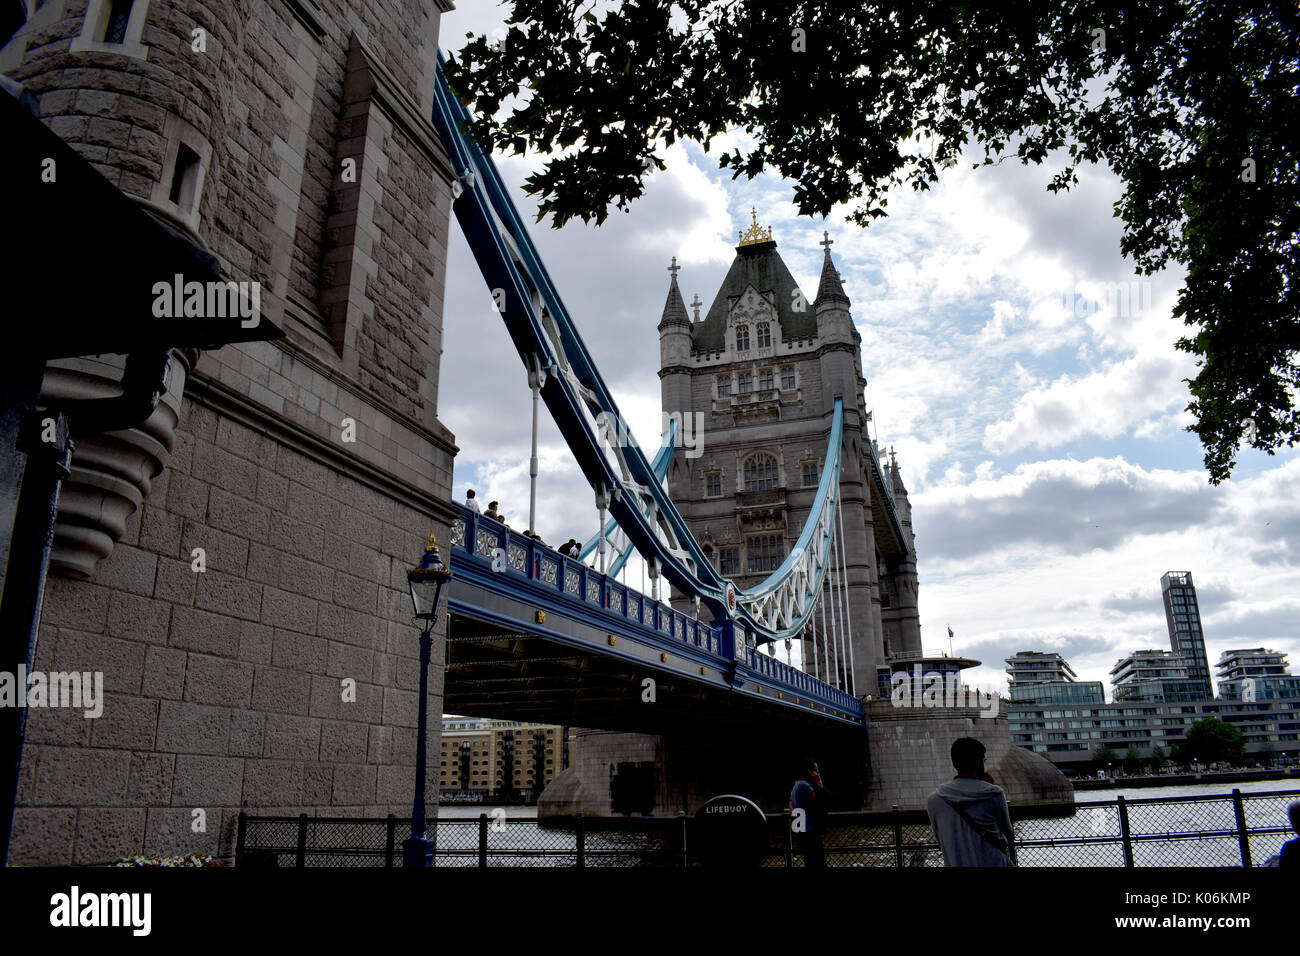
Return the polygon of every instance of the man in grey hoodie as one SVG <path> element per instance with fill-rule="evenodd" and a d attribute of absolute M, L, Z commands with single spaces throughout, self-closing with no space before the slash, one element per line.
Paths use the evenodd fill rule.
<path fill-rule="evenodd" d="M 1015 866 L 1014 838 L 1005 791 L 993 783 L 984 766 L 985 746 L 977 739 L 966 737 L 955 740 L 951 749 L 951 759 L 957 774 L 953 781 L 940 787 L 927 798 L 927 810 L 930 822 L 942 849 L 946 866 Z"/>

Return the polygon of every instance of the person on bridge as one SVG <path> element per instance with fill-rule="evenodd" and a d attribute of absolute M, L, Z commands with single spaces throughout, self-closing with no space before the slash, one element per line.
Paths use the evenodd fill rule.
<path fill-rule="evenodd" d="M 499 501 L 490 501 L 486 515 L 486 516 L 500 521 L 504 520 L 500 514 L 498 509 Z"/>
<path fill-rule="evenodd" d="M 789 808 L 792 813 L 791 825 L 806 868 L 822 868 L 826 866 L 822 842 L 822 837 L 827 818 L 829 794 L 823 786 L 818 764 L 811 758 L 804 762 L 802 772 L 792 788 Z"/>
<path fill-rule="evenodd" d="M 476 514 L 482 513 L 477 499 L 475 490 L 471 488 L 467 492 L 466 496 L 465 507 Z"/>
<path fill-rule="evenodd" d="M 956 740 L 951 747 L 951 759 L 957 774 L 952 782 L 942 785 L 928 797 L 926 806 L 931 826 L 942 849 L 946 866 L 1015 866 L 1014 832 L 1011 824 L 1005 791 L 994 784 L 984 765 L 985 746 L 977 739 L 964 737 Z"/>
<path fill-rule="evenodd" d="M 567 557 L 574 558 L 580 557 L 581 551 L 581 545 L 575 538 L 571 538 L 566 544 L 561 547 L 560 553 Z"/>

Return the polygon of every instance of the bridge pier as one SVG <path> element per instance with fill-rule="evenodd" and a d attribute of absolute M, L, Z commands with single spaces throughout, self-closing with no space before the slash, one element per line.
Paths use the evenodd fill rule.
<path fill-rule="evenodd" d="M 1006 790 L 1012 807 L 1022 810 L 1074 802 L 1073 787 L 1054 765 L 1037 755 L 1011 744 L 1005 716 L 986 717 L 976 707 L 896 708 L 887 701 L 869 702 L 869 731 L 835 728 L 825 733 L 754 740 L 734 730 L 655 735 L 591 730 L 581 731 L 577 762 L 553 781 L 539 799 L 539 818 L 634 816 L 675 817 L 682 811 L 692 816 L 710 797 L 734 792 L 755 800 L 767 813 L 784 810 L 802 755 L 817 759 L 837 810 L 923 809 L 928 794 L 954 776 L 949 751 L 953 740 L 966 735 L 981 740 L 987 748 L 986 764 L 995 782 Z"/>
<path fill-rule="evenodd" d="M 1074 803 L 1073 785 L 1049 760 L 1011 743 L 1005 715 L 985 716 L 975 707 L 918 708 L 893 706 L 890 701 L 868 701 L 870 773 L 864 808 L 871 811 L 888 810 L 896 804 L 901 809 L 923 809 L 929 793 L 955 776 L 950 757 L 951 742 L 960 737 L 975 737 L 986 746 L 986 767 L 996 784 L 1005 789 L 1014 814 L 1015 808 Z"/>
<path fill-rule="evenodd" d="M 735 728 L 656 735 L 588 730 L 579 732 L 578 760 L 548 786 L 539 799 L 538 811 L 540 819 L 572 817 L 580 812 L 589 817 L 612 818 L 629 815 L 674 818 L 682 812 L 692 816 L 709 798 L 730 792 L 752 798 L 766 812 L 784 811 L 802 758 L 808 755 L 819 762 L 827 788 L 834 794 L 837 809 L 857 809 L 863 804 L 866 740 L 860 728 L 834 728 L 822 732 L 774 737 L 766 734 L 759 740 Z"/>

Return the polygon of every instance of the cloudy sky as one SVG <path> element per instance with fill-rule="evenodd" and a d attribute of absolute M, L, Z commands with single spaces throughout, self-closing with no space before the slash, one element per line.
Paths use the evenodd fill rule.
<path fill-rule="evenodd" d="M 771 176 L 733 182 L 714 158 L 735 141 L 717 141 L 711 156 L 692 145 L 674 146 L 630 213 L 612 212 L 604 227 L 535 225 L 533 240 L 642 448 L 659 447 L 658 323 L 667 291 L 670 259 L 677 256 L 682 294 L 710 303 L 734 255 L 735 236 L 754 208 L 810 300 L 815 294 L 826 227 L 863 342 L 863 365 L 880 444 L 895 446 L 914 507 L 923 645 L 946 650 L 949 624 L 956 634 L 953 651 L 982 660 L 970 682 L 990 690 L 1005 685 L 1003 658 L 1019 650 L 1059 651 L 1083 679 L 1107 681 L 1115 659 L 1132 650 L 1169 647 L 1158 581 L 1166 570 L 1192 571 L 1197 586 L 1211 664 L 1228 648 L 1264 646 L 1300 655 L 1300 455 L 1243 452 L 1232 481 L 1210 487 L 1186 407 L 1193 360 L 1172 347 L 1181 329 L 1170 316 L 1182 273 L 1139 278 L 1119 254 L 1118 179 L 1101 169 L 1085 169 L 1069 195 L 1046 193 L 1047 170 L 1016 165 L 950 171 L 931 193 L 891 195 L 890 216 L 864 230 L 845 222 L 841 211 L 822 222 L 796 217 L 790 183 Z M 456 496 L 474 486 L 482 500 L 500 499 L 513 526 L 527 526 L 530 395 L 522 367 L 458 227 L 452 226 L 439 415 L 457 436 Z M 538 532 L 553 544 L 597 530 L 593 496 L 542 406 Z M 482 0 L 466 0 L 442 21 L 442 47 L 456 50 L 470 31 L 489 33 L 503 21 L 502 8 Z M 503 179 L 515 188 L 541 164 L 541 157 L 497 157 Z M 526 223 L 536 219 L 536 204 L 519 188 L 514 198 Z"/>

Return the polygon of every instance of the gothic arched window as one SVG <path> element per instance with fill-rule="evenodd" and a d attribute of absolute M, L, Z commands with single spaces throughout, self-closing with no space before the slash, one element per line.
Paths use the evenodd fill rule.
<path fill-rule="evenodd" d="M 771 348 L 772 341 L 769 323 L 758 323 L 756 328 L 757 336 L 757 348 Z"/>
<path fill-rule="evenodd" d="M 760 452 L 745 461 L 743 470 L 744 488 L 746 492 L 760 491 L 776 488 L 779 480 L 777 460 L 774 456 Z"/>
<path fill-rule="evenodd" d="M 749 327 L 746 325 L 738 325 L 735 330 L 736 342 L 736 349 L 741 352 L 748 351 L 750 346 L 750 340 Z"/>

